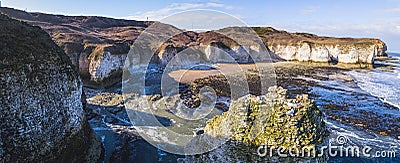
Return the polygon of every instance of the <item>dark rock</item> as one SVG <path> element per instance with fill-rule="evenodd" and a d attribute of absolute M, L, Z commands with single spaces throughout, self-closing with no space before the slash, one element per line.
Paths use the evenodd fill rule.
<path fill-rule="evenodd" d="M 204 134 L 204 130 L 198 130 L 196 133 L 196 135 L 199 135 Z"/>
<path fill-rule="evenodd" d="M 46 32 L 37 27 L 30 26 L 26 23 L 11 19 L 0 13 L 0 86 L 1 99 L 0 108 L 0 162 L 40 162 L 44 161 L 55 162 L 61 161 L 70 162 L 95 162 L 101 159 L 101 142 L 88 124 L 84 115 L 83 105 L 82 83 L 68 57 L 52 40 Z"/>

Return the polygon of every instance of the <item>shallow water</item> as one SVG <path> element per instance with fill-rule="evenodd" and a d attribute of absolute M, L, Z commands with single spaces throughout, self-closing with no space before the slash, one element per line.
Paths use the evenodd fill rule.
<path fill-rule="evenodd" d="M 394 60 L 390 60 L 383 62 L 379 62 L 376 64 L 385 65 L 372 70 L 355 70 L 348 73 L 356 80 L 358 86 L 365 91 L 369 93 L 373 96 L 380 98 L 384 102 L 388 103 L 400 109 L 400 63 L 399 58 L 400 60 L 400 54 L 392 54 Z"/>
<path fill-rule="evenodd" d="M 400 86 L 399 69 L 400 65 L 399 58 L 400 55 L 396 55 L 392 60 L 376 63 L 383 66 L 373 69 L 356 69 L 349 72 L 344 72 L 343 74 L 329 77 L 329 80 L 325 81 L 317 80 L 303 77 L 304 80 L 312 80 L 320 85 L 311 87 L 310 94 L 314 94 L 314 99 L 321 110 L 325 111 L 326 114 L 342 117 L 345 119 L 355 119 L 356 123 L 364 123 L 370 130 L 357 126 L 352 125 L 348 123 L 344 123 L 328 118 L 325 121 L 331 132 L 329 139 L 330 142 L 336 142 L 336 138 L 340 136 L 344 136 L 348 139 L 346 145 L 352 146 L 363 147 L 367 146 L 372 148 L 370 153 L 375 154 L 384 151 L 396 151 L 396 158 L 350 158 L 338 157 L 330 158 L 328 162 L 340 162 L 344 161 L 357 162 L 399 162 L 400 134 L 398 129 L 389 136 L 383 136 L 372 131 L 375 130 L 393 130 L 394 125 L 399 125 L 400 113 L 399 107 L 400 105 Z M 346 110 L 330 110 L 322 105 L 332 104 L 340 106 L 346 106 Z M 368 114 L 361 114 L 362 111 L 370 113 Z"/>

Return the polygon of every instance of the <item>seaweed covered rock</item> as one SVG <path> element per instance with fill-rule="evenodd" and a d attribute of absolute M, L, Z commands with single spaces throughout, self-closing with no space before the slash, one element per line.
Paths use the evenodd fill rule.
<path fill-rule="evenodd" d="M 86 120 L 84 114 L 82 100 L 82 82 L 66 54 L 51 39 L 47 33 L 38 27 L 34 27 L 26 23 L 11 19 L 4 15 L 0 14 L 0 108 L 0 162 L 56 162 L 60 161 L 73 162 L 94 162 L 100 160 L 102 148 L 100 139 L 95 134 Z"/>
<path fill-rule="evenodd" d="M 322 114 L 317 108 L 313 101 L 308 99 L 308 95 L 298 95 L 293 99 L 286 98 L 286 91 L 282 88 L 270 87 L 268 95 L 258 96 L 247 96 L 233 101 L 229 111 L 208 121 L 204 130 L 206 134 L 215 137 L 225 137 L 229 138 L 228 142 L 216 149 L 208 153 L 196 156 L 188 156 L 186 160 L 195 161 L 229 161 L 241 160 L 244 161 L 260 161 L 262 160 L 275 161 L 269 157 L 260 157 L 257 152 L 258 147 L 263 146 L 277 149 L 280 147 L 287 150 L 283 152 L 288 154 L 288 149 L 295 148 L 299 149 L 316 147 L 324 142 L 325 138 L 328 134 L 323 118 Z M 282 158 L 276 157 L 276 153 L 272 153 L 275 157 L 276 161 L 299 161 L 298 158 L 284 158 L 286 160 L 280 160 Z"/>

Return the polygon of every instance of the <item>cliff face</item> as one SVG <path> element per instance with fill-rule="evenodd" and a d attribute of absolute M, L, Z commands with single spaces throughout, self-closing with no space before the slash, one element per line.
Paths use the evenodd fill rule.
<path fill-rule="evenodd" d="M 48 161 L 96 161 L 100 158 L 101 150 L 101 143 L 98 137 L 94 133 L 84 117 L 82 101 L 81 97 L 82 93 L 82 83 L 68 57 L 51 39 L 46 32 L 37 27 L 33 27 L 25 23 L 11 19 L 0 13 L 0 81 L 1 85 L 0 122 L 0 160 L 7 162 L 25 162 Z"/>
<path fill-rule="evenodd" d="M 341 38 L 323 37 L 311 34 L 301 33 L 289 33 L 285 31 L 280 31 L 267 27 L 254 27 L 252 28 L 261 39 L 273 59 L 279 59 L 289 61 L 302 61 L 344 63 L 362 63 L 373 64 L 375 57 L 387 56 L 386 52 L 387 48 L 385 43 L 378 39 L 372 39 L 362 38 L 358 39 L 352 38 Z M 204 53 L 207 60 L 213 62 L 230 62 L 247 63 L 253 60 L 260 61 L 268 60 L 268 58 L 262 58 L 260 54 L 262 51 L 261 46 L 256 44 L 246 45 L 240 45 L 230 38 L 217 32 L 221 32 L 232 31 L 229 33 L 239 33 L 244 29 L 232 27 L 219 30 L 215 32 L 207 32 L 196 34 L 188 34 L 188 32 L 182 33 L 192 42 L 179 41 L 183 36 L 177 36 L 171 39 L 168 43 L 167 50 L 161 51 L 158 55 L 163 65 L 169 62 L 171 58 L 184 49 L 193 46 L 203 46 L 202 52 Z M 227 54 L 234 59 L 230 61 L 224 54 Z M 250 53 L 253 57 L 258 56 L 255 58 L 251 58 Z"/>
<path fill-rule="evenodd" d="M 14 18 L 19 19 L 38 26 L 47 31 L 56 43 L 65 50 L 73 65 L 78 68 L 84 82 L 84 84 L 95 87 L 105 87 L 120 81 L 123 65 L 130 47 L 140 34 L 150 25 L 155 22 L 145 22 L 129 20 L 121 20 L 101 17 L 85 16 L 66 16 L 37 13 L 29 13 L 17 10 L 6 8 L 0 8 L 0 11 Z M 293 61 L 334 62 L 349 63 L 374 63 L 374 57 L 381 56 L 386 56 L 387 47 L 381 40 L 373 39 L 335 38 L 317 36 L 312 34 L 300 33 L 290 33 L 273 29 L 269 27 L 253 27 L 253 29 L 261 38 L 263 43 L 267 48 L 273 59 Z M 163 25 L 161 31 L 179 31 L 183 32 L 170 39 L 157 49 L 155 56 L 152 61 L 155 64 L 164 66 L 172 60 L 176 54 L 190 47 L 197 46 L 202 46 L 194 50 L 197 55 L 190 56 L 176 60 L 174 64 L 181 65 L 180 60 L 191 58 L 193 62 L 187 62 L 187 64 L 192 64 L 204 62 L 232 62 L 247 63 L 254 60 L 259 61 L 269 60 L 261 56 L 263 49 L 258 45 L 251 45 L 241 46 L 229 37 L 220 34 L 214 31 L 197 33 L 189 31 L 184 32 L 181 30 L 169 25 Z M 233 33 L 240 28 L 228 28 L 219 30 L 229 33 Z M 185 65 L 182 67 L 190 67 L 191 65 Z M 251 58 L 249 54 L 257 57 Z"/>
<path fill-rule="evenodd" d="M 387 56 L 386 52 L 387 50 L 386 44 L 382 41 L 378 39 L 369 39 L 341 38 L 323 37 L 311 34 L 303 33 L 289 33 L 285 31 L 280 31 L 267 27 L 255 27 L 253 28 L 262 39 L 264 43 L 269 49 L 271 53 L 285 60 L 311 61 L 318 62 L 330 62 L 353 63 L 374 63 L 374 57 L 383 56 Z"/>

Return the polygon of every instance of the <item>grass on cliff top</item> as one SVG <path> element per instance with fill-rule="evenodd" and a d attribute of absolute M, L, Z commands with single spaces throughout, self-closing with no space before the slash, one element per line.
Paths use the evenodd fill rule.
<path fill-rule="evenodd" d="M 60 64 L 71 63 L 68 57 L 62 49 L 56 45 L 47 33 L 38 27 L 32 26 L 24 22 L 12 19 L 0 13 L 0 59 L 0 63 L 7 66 L 16 65 L 29 64 L 27 63 L 38 64 L 43 64 L 47 62 L 57 62 L 55 63 Z"/>
<path fill-rule="evenodd" d="M 266 42 L 268 42 L 274 44 L 282 44 L 288 43 L 290 44 L 303 43 L 303 42 L 317 45 L 320 44 L 336 44 L 358 46 L 368 46 L 376 44 L 384 44 L 381 40 L 372 38 L 338 38 L 332 37 L 318 36 L 314 34 L 304 33 L 291 33 L 281 30 L 277 30 L 273 28 L 269 27 L 252 27 L 253 30 Z"/>

